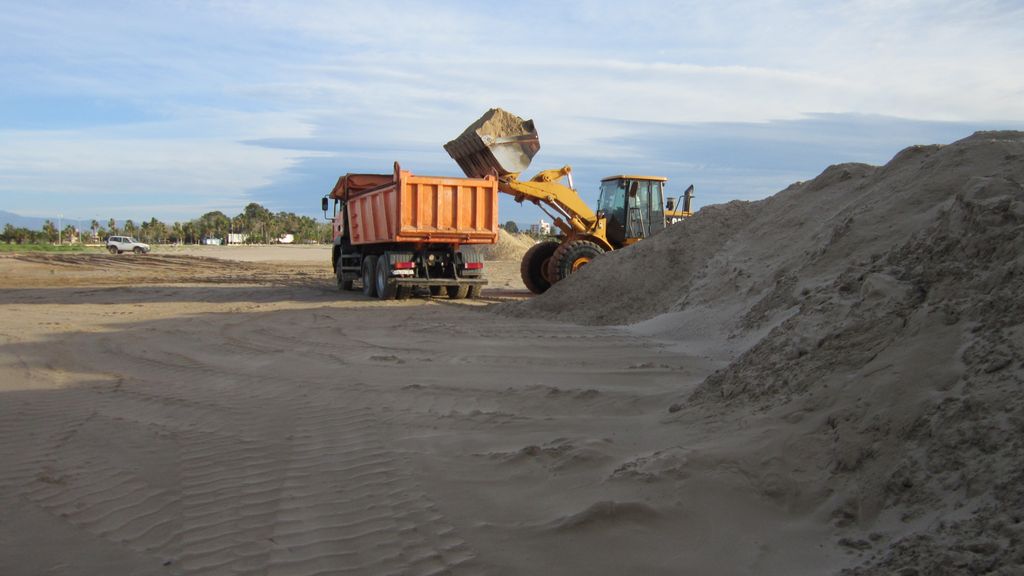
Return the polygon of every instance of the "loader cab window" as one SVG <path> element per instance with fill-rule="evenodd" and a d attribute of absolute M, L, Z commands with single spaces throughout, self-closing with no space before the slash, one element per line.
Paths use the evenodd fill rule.
<path fill-rule="evenodd" d="M 627 195 L 626 238 L 646 238 L 664 228 L 664 209 L 662 205 L 663 191 L 663 182 L 648 180 L 631 180 L 626 182 Z"/>
<path fill-rule="evenodd" d="M 607 221 L 607 236 L 610 242 L 615 245 L 621 245 L 626 236 L 626 182 L 620 179 L 615 179 L 601 182 L 600 196 L 598 202 L 598 210 L 605 214 Z"/>

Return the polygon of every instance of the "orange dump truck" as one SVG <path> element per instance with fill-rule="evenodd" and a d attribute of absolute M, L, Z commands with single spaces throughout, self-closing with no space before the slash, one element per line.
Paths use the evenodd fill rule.
<path fill-rule="evenodd" d="M 498 228 L 498 184 L 496 178 L 463 178 L 418 176 L 401 169 L 396 161 L 393 174 L 347 174 L 341 177 L 330 194 L 321 199 L 325 217 L 333 204 L 333 240 L 332 263 L 340 290 L 352 290 L 358 282 L 365 295 L 385 299 L 410 297 L 416 288 L 428 289 L 432 295 L 446 294 L 450 298 L 477 297 L 485 281 L 483 274 L 483 259 L 474 246 L 496 243 Z"/>

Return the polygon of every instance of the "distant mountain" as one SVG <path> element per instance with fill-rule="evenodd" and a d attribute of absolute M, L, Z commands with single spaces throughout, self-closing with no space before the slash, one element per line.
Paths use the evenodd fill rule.
<path fill-rule="evenodd" d="M 28 217 L 5 211 L 0 210 L 0 229 L 8 223 L 15 227 L 22 227 L 34 230 L 41 230 L 46 218 L 36 217 Z M 55 226 L 57 223 L 57 218 L 53 219 Z"/>

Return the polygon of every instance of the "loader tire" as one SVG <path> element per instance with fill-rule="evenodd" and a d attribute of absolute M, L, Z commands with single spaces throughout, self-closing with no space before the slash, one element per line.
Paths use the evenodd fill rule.
<path fill-rule="evenodd" d="M 536 244 L 525 253 L 521 265 L 521 277 L 524 284 L 530 291 L 536 294 L 543 294 L 551 285 L 546 272 L 550 259 L 559 246 L 558 242 L 548 241 Z"/>
<path fill-rule="evenodd" d="M 551 258 L 548 273 L 552 282 L 560 281 L 581 268 L 597 257 L 604 253 L 603 249 L 595 243 L 585 240 L 574 240 L 560 245 L 555 251 Z"/>
<path fill-rule="evenodd" d="M 376 285 L 376 266 L 377 256 L 368 255 L 363 257 L 361 266 L 362 270 L 362 278 L 363 286 L 362 291 L 364 295 L 371 298 L 377 296 Z"/>

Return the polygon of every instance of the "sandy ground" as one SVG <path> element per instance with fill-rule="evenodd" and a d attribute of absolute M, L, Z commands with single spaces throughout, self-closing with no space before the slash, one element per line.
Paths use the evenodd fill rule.
<path fill-rule="evenodd" d="M 336 291 L 323 258 L 326 249 L 316 247 L 224 248 L 163 249 L 151 255 L 33 255 L 0 257 L 0 462 L 0 574 L 650 574 L 814 574 L 848 561 L 823 544 L 833 536 L 749 488 L 763 479 L 741 477 L 733 464 L 701 454 L 721 425 L 678 420 L 664 406 L 723 363 L 714 357 L 689 355 L 670 345 L 614 327 L 585 327 L 494 315 L 488 304 L 525 297 L 515 263 L 488 263 L 493 286 L 479 302 L 416 299 L 383 303 Z"/>
<path fill-rule="evenodd" d="M 536 299 L 523 290 L 516 260 L 486 262 L 491 284 L 475 302 L 422 298 L 384 303 L 334 289 L 325 246 L 165 248 L 148 255 L 68 254 L 2 255 L 0 267 L 0 575 L 41 574 L 802 574 L 851 576 L 1024 573 L 1024 190 L 1024 132 L 981 132 L 946 146 L 911 146 L 880 167 L 842 163 L 764 200 L 711 206 L 650 239 L 603 256 Z"/>

